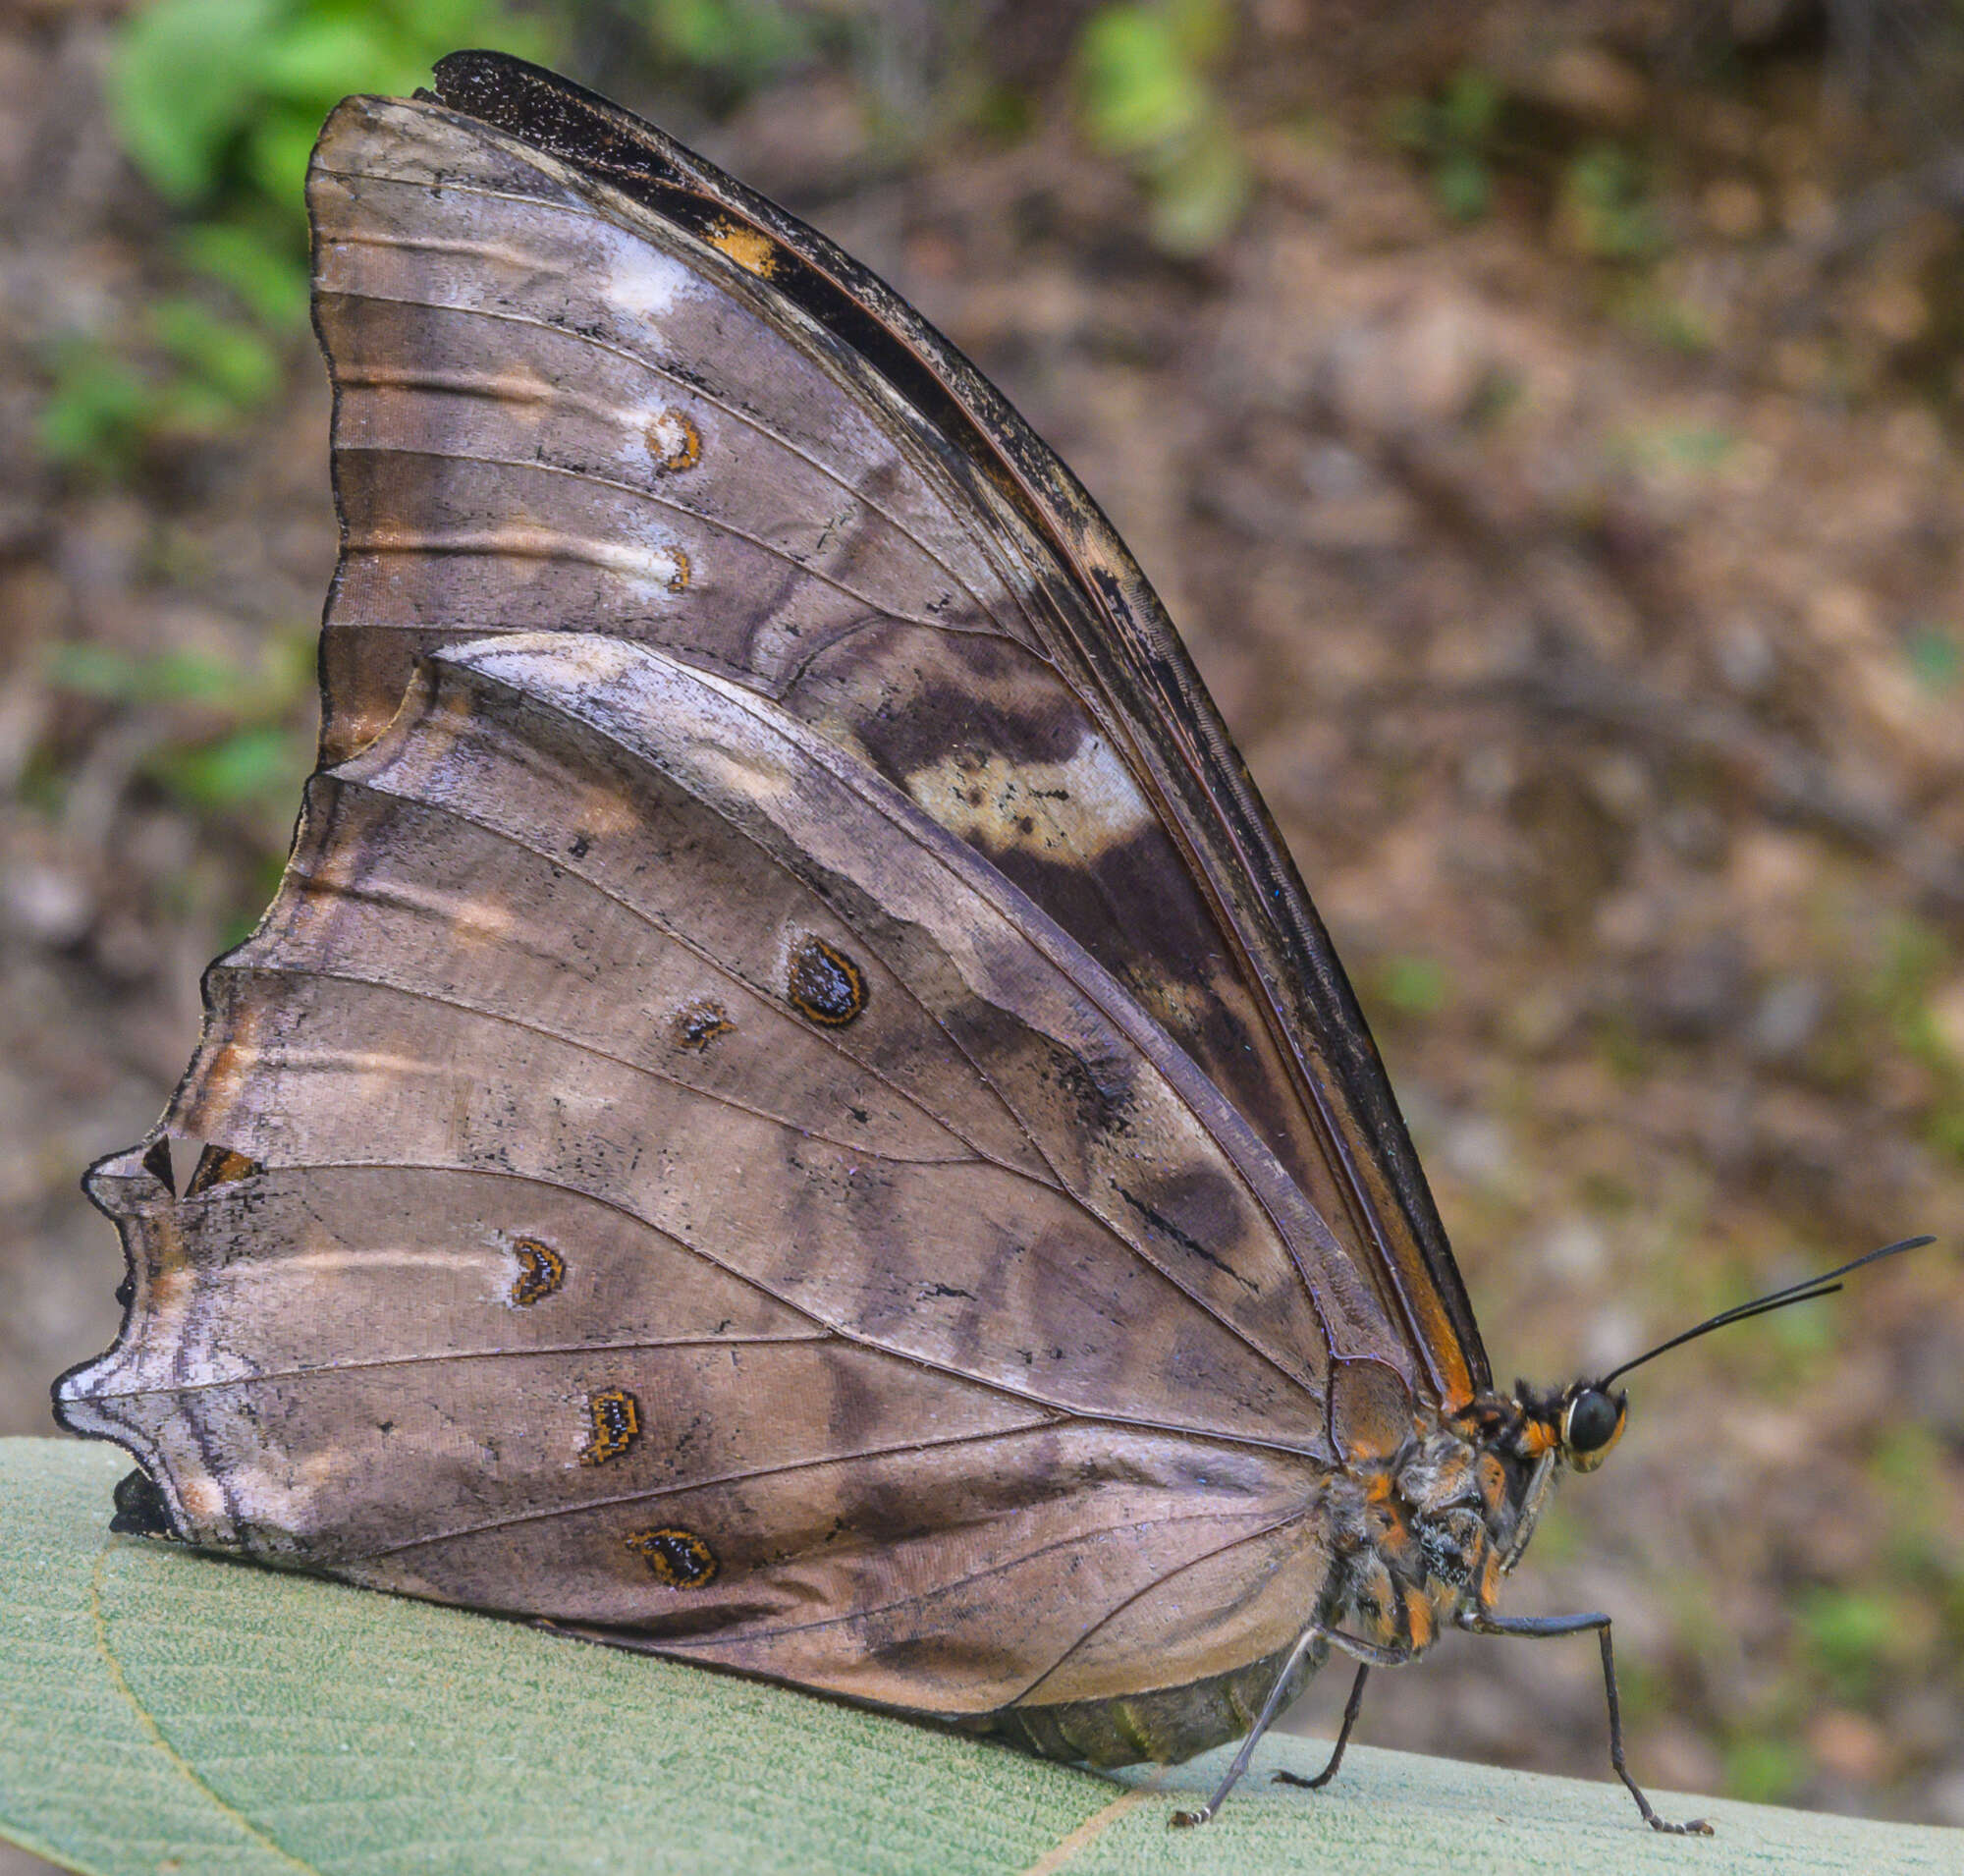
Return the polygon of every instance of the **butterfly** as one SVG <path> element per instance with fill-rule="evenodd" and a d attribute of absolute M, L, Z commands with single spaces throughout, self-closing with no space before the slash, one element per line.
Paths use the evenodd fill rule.
<path fill-rule="evenodd" d="M 996 391 L 891 290 L 811 230 L 626 112 L 536 67 L 480 51 L 451 56 L 414 99 L 350 98 L 326 123 L 308 178 L 343 543 L 321 634 L 322 743 L 282 885 L 255 932 L 206 972 L 203 1039 L 159 1127 L 86 1179 L 129 1253 L 119 1341 L 56 1384 L 57 1417 L 135 1455 L 116 1528 L 512 1616 L 951 1724 L 1096 1766 L 1180 1758 L 1243 1738 L 1210 1817 L 1273 1719 L 1334 1649 L 1359 1662 L 1333 1774 L 1372 1668 L 1419 1658 L 1445 1629 L 1600 1637 L 1614 1767 L 1649 1824 L 1672 1831 L 1624 1769 L 1608 1617 L 1503 1618 L 1497 1602 L 1559 1473 L 1600 1465 L 1627 1420 L 1618 1376 L 1498 1392 L 1469 1300 L 1371 1036 L 1325 930 L 1166 613 L 1096 504 Z M 1687 1331 L 1824 1293 L 1835 1272 Z"/>

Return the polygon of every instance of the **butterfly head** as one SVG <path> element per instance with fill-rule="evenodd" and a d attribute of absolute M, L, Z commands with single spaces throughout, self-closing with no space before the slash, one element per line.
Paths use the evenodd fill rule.
<path fill-rule="evenodd" d="M 1861 1266 L 1934 1241 L 1921 1236 L 1882 1247 L 1821 1277 L 1809 1279 L 1722 1311 L 1625 1362 L 1599 1381 L 1575 1381 L 1557 1394 L 1542 1396 L 1523 1382 L 1517 1383 L 1512 1405 L 1516 1416 L 1508 1440 L 1520 1460 L 1537 1460 L 1550 1453 L 1578 1473 L 1596 1470 L 1620 1440 L 1627 1420 L 1627 1395 L 1613 1385 L 1620 1376 L 1661 1354 L 1721 1327 L 1837 1291 L 1842 1278 Z"/>
<path fill-rule="evenodd" d="M 1578 1380 L 1559 1390 L 1541 1391 L 1520 1380 L 1500 1412 L 1490 1417 L 1489 1442 L 1530 1471 L 1543 1462 L 1551 1462 L 1582 1473 L 1597 1469 L 1620 1441 L 1628 1416 L 1628 1395 L 1606 1382 Z"/>
<path fill-rule="evenodd" d="M 1555 1431 L 1561 1462 L 1580 1473 L 1597 1469 L 1620 1440 L 1627 1420 L 1628 1402 L 1626 1393 L 1596 1382 L 1573 1382 L 1561 1396 Z"/>

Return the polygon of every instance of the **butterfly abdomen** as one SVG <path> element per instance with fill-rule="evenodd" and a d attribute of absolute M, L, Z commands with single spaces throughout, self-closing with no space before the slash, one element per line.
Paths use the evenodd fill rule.
<path fill-rule="evenodd" d="M 1042 1757 L 1110 1768 L 1144 1762 L 1175 1764 L 1248 1734 L 1288 1654 L 1286 1648 L 1239 1668 L 1182 1685 L 1109 1699 L 1006 1708 L 966 1727 Z M 1321 1643 L 1298 1665 L 1284 1698 L 1292 1699 L 1327 1658 L 1329 1646 Z"/>

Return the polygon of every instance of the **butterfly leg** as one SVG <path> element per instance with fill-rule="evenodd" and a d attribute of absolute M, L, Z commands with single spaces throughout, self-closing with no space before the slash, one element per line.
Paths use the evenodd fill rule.
<path fill-rule="evenodd" d="M 1303 1789 L 1320 1790 L 1332 1781 L 1339 1768 L 1349 1737 L 1359 1716 L 1364 1688 L 1372 1665 L 1369 1661 L 1360 1663 L 1342 1717 L 1338 1736 L 1330 1758 L 1322 1772 L 1313 1778 L 1304 1779 L 1284 1770 L 1277 1771 L 1273 1781 Z"/>
<path fill-rule="evenodd" d="M 1614 1669 L 1610 1619 L 1607 1614 L 1591 1613 L 1565 1617 L 1534 1618 L 1500 1618 L 1477 1614 L 1461 1618 L 1461 1626 L 1475 1633 L 1537 1638 L 1569 1635 L 1594 1630 L 1598 1633 L 1603 1663 L 1609 1725 L 1611 1768 L 1634 1798 L 1642 1816 L 1654 1831 L 1671 1834 L 1713 1835 L 1711 1823 L 1699 1818 L 1680 1824 L 1667 1822 L 1659 1815 L 1626 1768 L 1617 1685 Z"/>
<path fill-rule="evenodd" d="M 1195 1810 L 1175 1812 L 1169 1821 L 1172 1828 L 1189 1828 L 1209 1821 L 1243 1775 L 1262 1737 L 1277 1718 L 1297 1664 L 1319 1640 L 1326 1640 L 1367 1665 L 1399 1666 L 1410 1660 L 1410 1651 L 1382 1647 L 1337 1630 L 1311 1625 L 1291 1650 L 1257 1718 L 1223 1780 L 1205 1805 Z M 1345 1723 L 1345 1733 L 1361 1698 L 1362 1676 L 1353 1688 Z M 1324 1776 L 1335 1773 L 1335 1761 Z"/>
<path fill-rule="evenodd" d="M 1242 1777 L 1262 1737 L 1276 1718 L 1298 1664 L 1319 1640 L 1327 1638 L 1327 1631 L 1314 1623 L 1306 1628 L 1283 1663 L 1258 1716 L 1218 1788 L 1205 1804 L 1196 1809 L 1175 1811 L 1170 1819 L 1170 1828 L 1191 1828 L 1208 1822 L 1217 1812 L 1228 1793 Z"/>

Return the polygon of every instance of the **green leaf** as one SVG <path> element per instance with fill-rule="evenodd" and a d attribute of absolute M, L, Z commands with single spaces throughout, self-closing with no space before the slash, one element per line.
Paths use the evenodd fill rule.
<path fill-rule="evenodd" d="M 149 321 L 158 346 L 191 377 L 229 404 L 243 410 L 261 403 L 277 389 L 280 379 L 280 361 L 266 341 L 248 325 L 217 315 L 194 299 L 169 296 L 155 303 Z"/>
<path fill-rule="evenodd" d="M 1939 694 L 1955 688 L 1964 667 L 1964 655 L 1957 636 L 1940 627 L 1920 624 L 1909 635 L 1904 647 L 1904 655 L 1914 681 L 1927 691 Z"/>
<path fill-rule="evenodd" d="M 75 694 L 129 704 L 187 701 L 232 705 L 239 701 L 251 683 L 229 662 L 192 649 L 177 649 L 139 657 L 114 645 L 85 641 L 65 641 L 52 647 L 44 664 L 46 679 L 54 688 Z"/>
<path fill-rule="evenodd" d="M 1251 194 L 1248 167 L 1237 142 L 1222 128 L 1211 135 L 1196 137 L 1171 154 L 1169 160 L 1146 166 L 1152 190 L 1150 224 L 1155 243 L 1166 252 L 1189 257 L 1205 253 L 1233 230 Z"/>
<path fill-rule="evenodd" d="M 1638 157 L 1611 142 L 1589 145 L 1571 159 L 1562 178 L 1560 209 L 1571 238 L 1584 252 L 1611 260 L 1639 260 L 1653 254 L 1663 246 L 1663 230 L 1649 196 L 1648 177 Z"/>
<path fill-rule="evenodd" d="M 167 747 L 158 751 L 147 766 L 161 784 L 188 806 L 207 812 L 217 812 L 257 802 L 270 805 L 291 800 L 307 769 L 310 751 L 288 730 L 270 726 L 244 728 L 214 743 L 196 747 Z"/>
<path fill-rule="evenodd" d="M 303 106 L 317 117 L 319 100 L 333 101 L 353 83 L 380 90 L 417 82 L 420 75 L 400 69 L 396 48 L 380 22 L 364 17 L 320 15 L 311 9 L 299 9 L 285 29 L 268 44 L 259 77 L 270 95 Z"/>
<path fill-rule="evenodd" d="M 134 367 L 94 342 L 82 341 L 64 348 L 55 365 L 53 385 L 38 416 L 36 440 L 40 453 L 48 462 L 111 476 L 127 472 L 156 415 L 156 388 Z"/>
<path fill-rule="evenodd" d="M 285 229 L 258 219 L 250 222 L 208 222 L 186 228 L 178 239 L 179 249 L 191 267 L 230 288 L 250 313 L 264 325 L 275 330 L 304 330 L 309 306 L 308 269 L 302 245 L 283 240 Z M 296 214 L 294 227 L 303 233 L 303 225 Z"/>
<path fill-rule="evenodd" d="M 1173 20 L 1162 10 L 1144 4 L 1110 7 L 1086 23 L 1078 48 L 1080 83 L 1087 124 L 1093 138 L 1107 149 L 1123 154 L 1147 150 L 1190 136 L 1209 108 L 1209 94 L 1202 75 L 1182 44 Z"/>
<path fill-rule="evenodd" d="M 1417 954 L 1394 955 L 1385 961 L 1380 971 L 1379 993 L 1390 1007 L 1404 1015 L 1433 1015 L 1443 1009 L 1447 1001 L 1448 985 L 1445 968 L 1437 960 Z"/>
<path fill-rule="evenodd" d="M 1217 1822 L 1198 1832 L 1169 1833 L 1168 1813 L 1220 1776 L 1223 1753 L 1171 1773 L 1113 1781 L 764 1685 L 583 1644 L 506 1623 L 188 1554 L 169 1544 L 108 1536 L 109 1491 L 130 1462 L 100 1444 L 0 1440 L 0 1834 L 94 1876 L 263 1876 L 333 1872 L 536 1876 L 536 1872 L 917 1872 L 945 1876 L 1063 1870 L 1073 1876 L 1210 1871 L 1464 1876 L 1467 1869 L 1834 1876 L 1955 1871 L 1960 1834 L 1703 1801 L 1721 1834 L 1707 1845 L 1652 1837 L 1612 1782 L 1569 1782 L 1356 1747 L 1330 1792 L 1282 1791 L 1267 1774 L 1320 1768 L 1321 1742 L 1274 1738 Z"/>
<path fill-rule="evenodd" d="M 1498 121 L 1502 98 L 1500 87 L 1490 76 L 1472 67 L 1460 71 L 1448 83 L 1439 105 L 1439 120 L 1444 140 L 1464 145 L 1475 144 L 1490 136 Z"/>
<path fill-rule="evenodd" d="M 160 0 L 133 14 L 119 36 L 109 76 L 109 95 L 115 126 L 123 146 L 158 193 L 175 201 L 192 201 L 211 190 L 219 178 L 227 146 L 249 120 L 258 102 L 257 73 L 276 12 L 276 0 Z"/>
<path fill-rule="evenodd" d="M 1465 150 L 1449 150 L 1441 156 L 1434 165 L 1432 178 L 1435 195 L 1442 209 L 1453 220 L 1468 222 L 1479 220 L 1488 212 L 1492 197 L 1492 182 L 1487 164 L 1477 153 Z"/>
<path fill-rule="evenodd" d="M 817 20 L 770 0 L 652 0 L 649 10 L 648 37 L 659 56 L 681 66 L 724 77 L 747 91 L 811 55 L 818 40 Z"/>

